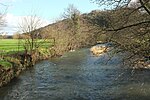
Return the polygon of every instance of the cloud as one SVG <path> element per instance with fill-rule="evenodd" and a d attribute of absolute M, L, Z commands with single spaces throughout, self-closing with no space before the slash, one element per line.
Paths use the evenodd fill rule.
<path fill-rule="evenodd" d="M 5 19 L 6 23 L 6 27 L 4 28 L 2 28 L 4 29 L 0 31 L 2 32 L 3 31 L 9 33 L 7 34 L 12 34 L 18 31 L 19 30 L 18 25 L 21 24 L 22 20 L 25 18 L 29 18 L 32 16 L 16 16 L 12 14 L 8 13 L 7 15 L 6 13 Z M 47 20 L 39 17 L 37 18 L 41 18 L 40 19 L 42 23 L 40 27 L 46 26 L 46 25 L 50 24 L 50 21 Z"/>

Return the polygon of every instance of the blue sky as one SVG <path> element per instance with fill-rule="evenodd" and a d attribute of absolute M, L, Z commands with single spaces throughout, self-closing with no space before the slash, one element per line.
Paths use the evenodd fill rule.
<path fill-rule="evenodd" d="M 17 27 L 18 21 L 18 19 L 22 17 L 23 16 L 28 16 L 32 13 L 33 13 L 40 17 L 45 21 L 45 25 L 49 24 L 50 23 L 55 22 L 55 20 L 59 19 L 62 13 L 64 12 L 65 8 L 67 8 L 69 4 L 73 4 L 81 13 L 87 13 L 91 11 L 96 9 L 100 9 L 97 4 L 93 3 L 89 0 L 0 0 L 0 2 L 6 5 L 10 5 L 9 6 L 7 10 L 7 14 L 6 18 L 8 26 L 5 30 L 6 31 L 12 34 L 13 33 L 16 31 L 13 27 Z"/>
<path fill-rule="evenodd" d="M 11 1 L 10 6 L 11 4 L 10 10 L 9 8 L 8 12 L 13 14 L 16 15 L 24 15 L 31 12 L 32 11 L 36 13 L 37 14 L 39 14 L 39 16 L 46 17 L 46 19 L 50 19 L 52 18 L 59 17 L 59 16 L 63 11 L 64 13 L 64 9 L 68 7 L 69 4 L 74 4 L 80 11 L 84 13 L 85 12 L 89 12 L 94 9 L 98 9 L 98 5 L 95 4 L 90 2 L 90 0 L 9 0 Z"/>

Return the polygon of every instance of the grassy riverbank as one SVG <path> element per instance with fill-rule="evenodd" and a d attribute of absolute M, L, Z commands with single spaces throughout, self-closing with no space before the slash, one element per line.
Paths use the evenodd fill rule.
<path fill-rule="evenodd" d="M 53 43 L 49 40 L 49 41 L 40 40 L 40 38 L 37 42 L 41 44 L 39 48 L 35 50 L 32 51 L 32 53 L 26 54 L 24 51 L 24 45 L 25 41 L 22 39 L 19 40 L 15 39 L 1 39 L 0 46 L 0 87 L 6 84 L 12 80 L 10 79 L 14 79 L 13 78 L 18 76 L 22 71 L 31 66 L 37 61 L 42 59 L 46 59 L 50 57 L 54 54 L 53 49 L 51 49 Z"/>

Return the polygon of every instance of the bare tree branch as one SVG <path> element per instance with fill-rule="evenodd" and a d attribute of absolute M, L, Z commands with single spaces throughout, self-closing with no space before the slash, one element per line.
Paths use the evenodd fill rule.
<path fill-rule="evenodd" d="M 141 5 L 146 11 L 150 16 L 150 9 L 149 9 L 144 5 L 150 2 L 148 1 L 150 0 L 148 0 L 145 2 L 142 1 L 144 0 L 139 0 Z"/>
<path fill-rule="evenodd" d="M 150 21 L 146 21 L 142 22 L 136 23 L 122 27 L 115 29 L 110 30 L 112 29 L 109 30 L 109 29 L 106 31 L 117 31 L 131 27 L 132 27 L 143 24 L 147 23 L 150 24 Z"/>

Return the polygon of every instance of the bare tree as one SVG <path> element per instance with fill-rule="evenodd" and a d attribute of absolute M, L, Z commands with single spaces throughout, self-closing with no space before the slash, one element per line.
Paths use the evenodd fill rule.
<path fill-rule="evenodd" d="M 4 24 L 4 18 L 3 20 L 4 15 L 0 13 L 0 29 Z"/>
<path fill-rule="evenodd" d="M 4 3 L 0 3 L 0 8 L 3 8 L 4 10 L 5 11 L 0 11 L 0 31 L 2 28 L 3 27 L 5 26 L 5 21 L 6 23 L 5 18 L 5 17 L 8 6 L 3 4 Z"/>
<path fill-rule="evenodd" d="M 43 48 L 42 45 L 47 42 L 47 41 L 49 37 L 47 36 L 48 37 L 44 36 L 43 37 L 40 35 L 45 33 L 41 33 L 40 28 L 42 25 L 43 24 L 41 18 L 35 15 L 31 16 L 28 16 L 24 17 L 21 23 L 19 23 L 19 27 L 20 31 L 22 34 L 20 34 L 21 38 L 22 38 L 24 39 L 19 39 L 19 44 L 22 45 L 23 45 L 24 49 L 24 56 L 28 56 L 29 55 L 32 60 L 32 64 L 34 64 L 38 58 L 39 57 L 40 47 Z"/>
<path fill-rule="evenodd" d="M 23 36 L 24 40 L 23 38 L 24 43 L 24 47 L 26 51 L 31 53 L 32 51 L 38 47 L 38 44 L 37 46 L 39 35 L 40 35 L 38 31 L 36 31 L 42 24 L 42 22 L 40 18 L 35 15 L 31 16 L 28 16 L 24 17 L 21 23 L 19 23 L 19 28 L 21 32 L 22 32 L 24 37 Z"/>
<path fill-rule="evenodd" d="M 66 25 L 68 27 L 66 27 L 69 31 L 70 29 L 69 33 L 70 37 L 68 41 L 69 41 L 68 44 L 68 49 L 71 50 L 76 48 L 77 46 L 78 48 L 79 43 L 78 45 L 77 38 L 78 38 L 77 35 L 80 34 L 80 12 L 74 5 L 70 4 L 64 13 L 63 16 L 66 20 L 65 19 Z"/>

